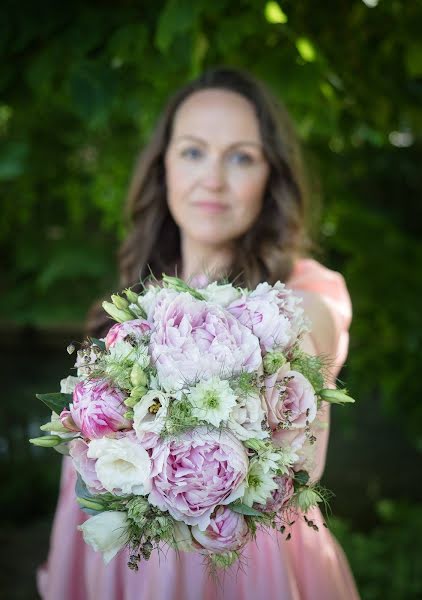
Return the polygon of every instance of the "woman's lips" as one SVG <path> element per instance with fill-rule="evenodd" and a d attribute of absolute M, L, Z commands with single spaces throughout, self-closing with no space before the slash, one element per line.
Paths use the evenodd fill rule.
<path fill-rule="evenodd" d="M 218 202 L 210 201 L 200 201 L 193 204 L 202 211 L 211 214 L 217 214 L 223 212 L 227 209 L 227 205 Z"/>

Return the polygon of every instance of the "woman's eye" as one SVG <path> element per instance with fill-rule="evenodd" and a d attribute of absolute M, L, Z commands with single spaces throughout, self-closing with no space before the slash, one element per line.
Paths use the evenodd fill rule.
<path fill-rule="evenodd" d="M 181 154 L 184 157 L 191 159 L 197 159 L 201 157 L 202 153 L 200 149 L 195 147 L 191 147 L 184 149 Z"/>
<path fill-rule="evenodd" d="M 236 152 L 231 156 L 231 160 L 235 163 L 241 165 L 248 165 L 253 163 L 253 157 L 250 155 L 246 153 L 242 152 Z"/>

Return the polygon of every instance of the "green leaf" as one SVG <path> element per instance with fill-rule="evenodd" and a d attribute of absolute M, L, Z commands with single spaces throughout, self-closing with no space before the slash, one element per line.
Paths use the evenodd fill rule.
<path fill-rule="evenodd" d="M 63 409 L 68 407 L 69 404 L 72 400 L 72 394 L 64 393 L 58 393 L 36 394 L 36 397 L 41 400 L 44 404 L 54 412 L 59 414 Z"/>
<path fill-rule="evenodd" d="M 263 517 L 262 513 L 242 503 L 234 503 L 227 506 L 233 511 L 243 515 L 259 517 Z"/>
<path fill-rule="evenodd" d="M 302 470 L 296 472 L 294 478 L 294 480 L 300 484 L 301 485 L 305 485 L 308 483 L 309 479 L 309 475 L 306 471 Z"/>
<path fill-rule="evenodd" d="M 159 50 L 166 52 L 178 34 L 184 34 L 193 29 L 196 18 L 196 13 L 199 7 L 193 3 L 183 0 L 182 2 L 174 0 L 169 0 L 166 4 L 160 16 L 155 39 L 155 43 Z"/>

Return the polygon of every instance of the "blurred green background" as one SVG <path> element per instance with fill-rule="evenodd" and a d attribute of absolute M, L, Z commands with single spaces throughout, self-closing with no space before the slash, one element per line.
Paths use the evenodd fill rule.
<path fill-rule="evenodd" d="M 88 1 L 82 2 L 3 2 L 0 25 L 0 172 L 1 194 L 0 243 L 3 270 L 0 282 L 0 347 L 4 389 L 1 405 L 0 460 L 0 533 L 2 598 L 35 599 L 34 568 L 45 558 L 57 491 L 61 456 L 53 452 L 29 446 L 27 441 L 50 416 L 33 394 L 54 390 L 73 364 L 65 349 L 71 340 L 81 340 L 85 315 L 92 302 L 116 288 L 115 252 L 124 234 L 122 206 L 134 161 L 170 92 L 209 65 L 225 64 L 243 67 L 265 80 L 290 110 L 303 142 L 314 205 L 323 207 L 314 214 L 316 237 L 323 251 L 315 258 L 344 275 L 352 297 L 354 310 L 349 359 L 340 376 L 358 401 L 353 408 L 334 407 L 328 461 L 323 483 L 335 491 L 330 524 L 349 557 L 363 600 L 422 598 L 422 582 L 417 570 L 422 562 L 422 521 L 420 469 L 422 405 L 420 377 L 422 279 L 421 200 L 422 2 L 397 0 L 283 0 L 277 3 L 251 0 Z"/>

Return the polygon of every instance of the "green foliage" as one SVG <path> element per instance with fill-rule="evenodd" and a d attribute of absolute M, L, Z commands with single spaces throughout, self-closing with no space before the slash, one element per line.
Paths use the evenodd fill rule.
<path fill-rule="evenodd" d="M 72 394 L 58 392 L 56 393 L 36 394 L 36 397 L 40 400 L 49 408 L 54 412 L 55 412 L 59 415 L 61 411 L 68 406 L 72 399 Z"/>
<path fill-rule="evenodd" d="M 380 391 L 387 414 L 402 421 L 415 443 L 422 447 L 418 425 L 422 416 L 418 373 L 422 326 L 418 300 L 422 291 L 415 267 L 422 258 L 420 231 L 422 211 L 418 190 L 421 141 L 422 54 L 420 39 L 420 2 L 380 2 L 372 9 L 362 1 L 340 3 L 330 0 L 317 8 L 311 0 L 262 3 L 246 0 L 241 3 L 169 0 L 145 3 L 129 0 L 116 7 L 111 3 L 56 3 L 46 0 L 42 2 L 6 3 L 1 28 L 0 181 L 2 188 L 2 217 L 0 221 L 0 247 L 4 268 L 0 306 L 3 322 L 42 326 L 66 322 L 81 323 L 92 301 L 118 288 L 115 261 L 116 249 L 125 232 L 122 207 L 136 153 L 145 142 L 169 93 L 207 66 L 224 63 L 245 68 L 265 80 L 289 107 L 305 146 L 313 206 L 323 197 L 324 207 L 316 237 L 325 251 L 318 259 L 344 274 L 355 307 L 346 380 L 353 396 L 362 402 Z"/>
<path fill-rule="evenodd" d="M 361 596 L 366 600 L 415 600 L 422 596 L 422 578 L 420 572 L 422 557 L 420 540 L 422 535 L 422 510 L 420 506 L 400 503 L 385 500 L 377 505 L 380 518 L 378 525 L 369 532 L 358 532 L 345 520 L 330 518 L 329 526 L 342 545 L 351 564 Z"/>

